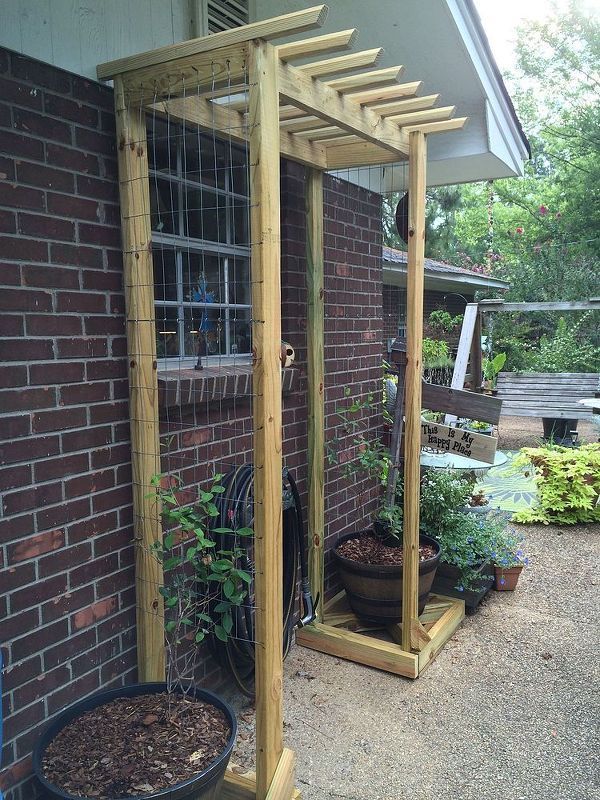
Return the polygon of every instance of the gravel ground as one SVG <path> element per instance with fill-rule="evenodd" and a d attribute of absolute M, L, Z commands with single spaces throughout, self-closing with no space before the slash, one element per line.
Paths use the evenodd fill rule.
<path fill-rule="evenodd" d="M 297 752 L 297 782 L 304 800 L 498 800 L 590 800 L 600 797 L 598 667 L 598 565 L 600 561 L 600 525 L 571 527 L 523 527 L 531 560 L 515 593 L 490 593 L 476 614 L 469 615 L 430 668 L 415 682 L 296 646 L 285 661 L 285 742 Z M 506 449 L 535 443 L 541 421 L 510 418 L 500 426 L 501 444 Z M 250 768 L 254 755 L 252 710 L 240 700 L 240 735 L 233 761 Z M 588 440 L 597 438 L 589 425 Z"/>

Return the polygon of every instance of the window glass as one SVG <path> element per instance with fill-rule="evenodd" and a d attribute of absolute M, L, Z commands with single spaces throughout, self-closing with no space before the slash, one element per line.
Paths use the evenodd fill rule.
<path fill-rule="evenodd" d="M 243 305 L 251 305 L 250 266 L 250 259 L 232 256 L 227 260 L 228 274 L 228 285 L 229 293 L 228 302 Z"/>
<path fill-rule="evenodd" d="M 153 252 L 154 281 L 155 291 L 155 300 L 162 300 L 177 301 L 177 276 L 175 251 L 168 248 L 164 248 L 159 245 L 153 245 Z"/>
<path fill-rule="evenodd" d="M 178 311 L 177 307 L 171 307 L 163 306 L 156 308 L 157 358 L 164 358 L 175 357 L 179 356 L 179 334 Z"/>
<path fill-rule="evenodd" d="M 214 242 L 227 243 L 227 215 L 226 208 L 227 198 L 223 195 L 203 188 L 201 189 L 186 189 L 184 207 L 185 211 L 184 218 L 184 235 L 191 238 Z"/>
<path fill-rule="evenodd" d="M 161 233 L 167 233 L 171 234 L 178 233 L 178 187 L 173 181 L 154 178 L 150 176 L 151 222 L 152 230 Z"/>
<path fill-rule="evenodd" d="M 210 304 L 227 302 L 225 296 L 225 284 L 222 263 L 222 259 L 214 255 L 189 253 L 183 255 L 183 297 L 185 302 L 202 303 Z"/>
<path fill-rule="evenodd" d="M 206 306 L 184 309 L 185 343 L 185 356 L 217 356 L 226 354 L 225 344 L 226 312 L 224 308 L 211 308 Z"/>

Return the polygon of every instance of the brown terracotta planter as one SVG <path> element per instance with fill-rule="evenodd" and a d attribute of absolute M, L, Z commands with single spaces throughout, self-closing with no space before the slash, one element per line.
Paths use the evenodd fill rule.
<path fill-rule="evenodd" d="M 519 577 L 523 568 L 523 564 L 512 568 L 504 568 L 495 566 L 495 580 L 494 587 L 496 591 L 514 591 L 516 587 Z"/>

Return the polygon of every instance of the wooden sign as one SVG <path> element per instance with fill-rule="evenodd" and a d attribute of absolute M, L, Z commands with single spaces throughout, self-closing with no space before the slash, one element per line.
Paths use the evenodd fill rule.
<path fill-rule="evenodd" d="M 480 461 L 493 464 L 496 451 L 497 439 L 491 436 L 480 434 L 467 430 L 435 423 L 421 422 L 421 446 L 426 447 Z"/>

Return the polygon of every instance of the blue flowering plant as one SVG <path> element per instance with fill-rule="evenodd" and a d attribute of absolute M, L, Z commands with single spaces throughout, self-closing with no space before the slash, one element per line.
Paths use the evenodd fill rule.
<path fill-rule="evenodd" d="M 510 569 L 516 567 L 523 567 L 529 565 L 529 560 L 524 548 L 524 537 L 514 529 L 510 527 L 506 527 L 497 532 L 492 541 L 492 558 L 494 565 L 500 569 Z"/>

